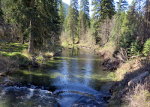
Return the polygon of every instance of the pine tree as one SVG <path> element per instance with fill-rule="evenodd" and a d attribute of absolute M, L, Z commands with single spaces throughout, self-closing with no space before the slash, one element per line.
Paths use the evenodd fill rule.
<path fill-rule="evenodd" d="M 51 44 L 58 43 L 55 41 L 59 40 L 59 37 L 57 36 L 60 30 L 60 19 L 58 13 L 58 0 L 52 0 L 54 1 L 48 0 L 12 0 L 5 0 L 4 3 L 6 8 L 5 9 L 6 14 L 5 19 L 7 19 L 7 22 L 10 22 L 10 24 L 16 24 L 21 31 L 22 31 L 23 35 L 22 37 L 24 38 L 25 34 L 27 37 L 27 41 L 29 41 L 29 46 L 28 51 L 31 53 L 35 52 L 34 51 L 34 49 L 40 48 L 46 45 L 47 44 Z M 8 14 L 9 16 L 6 15 Z"/>
<path fill-rule="evenodd" d="M 87 31 L 90 25 L 90 21 L 89 10 L 89 0 L 80 0 L 80 7 L 79 20 L 79 34 L 80 36 L 84 35 Z"/>
<path fill-rule="evenodd" d="M 93 33 L 95 37 L 96 41 L 96 43 L 100 43 L 101 39 L 100 34 L 101 30 L 101 26 L 105 19 L 111 19 L 112 17 L 115 13 L 114 0 L 94 0 L 92 1 L 93 9 L 93 14 L 92 19 L 93 23 L 92 21 L 93 27 L 93 31 L 94 29 Z"/>
<path fill-rule="evenodd" d="M 115 13 L 115 11 L 114 0 L 101 0 L 100 5 L 101 10 L 100 11 L 100 18 L 102 21 L 107 18 L 111 19 L 112 17 Z"/>
<path fill-rule="evenodd" d="M 73 44 L 74 44 L 79 41 L 78 30 L 78 15 L 79 17 L 78 12 L 78 0 L 71 0 L 71 5 L 70 3 L 68 18 L 67 27 L 69 34 L 72 39 Z"/>
<path fill-rule="evenodd" d="M 117 2 L 117 13 L 115 17 L 115 23 L 114 30 L 115 34 L 114 32 L 113 36 L 115 40 L 117 45 L 119 45 L 119 43 L 121 36 L 121 31 L 122 23 L 125 17 L 125 10 L 127 9 L 128 3 L 126 0 L 119 0 L 119 2 Z"/>
<path fill-rule="evenodd" d="M 61 26 L 61 29 L 64 30 L 64 26 L 62 25 L 64 25 L 65 17 L 65 10 L 64 5 L 62 1 L 63 0 L 60 0 L 59 3 L 59 14 Z"/>
<path fill-rule="evenodd" d="M 144 17 L 145 23 L 144 28 L 145 26 L 145 32 L 144 30 L 145 34 L 144 40 L 150 37 L 149 35 L 150 33 L 149 28 L 150 30 L 150 0 L 145 0 L 144 9 L 145 10 L 144 13 Z"/>
<path fill-rule="evenodd" d="M 2 1 L 0 0 L 0 23 L 4 22 L 3 21 L 3 16 L 2 5 Z"/>

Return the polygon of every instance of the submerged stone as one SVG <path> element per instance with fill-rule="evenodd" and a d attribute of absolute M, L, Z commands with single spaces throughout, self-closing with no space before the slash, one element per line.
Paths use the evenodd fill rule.
<path fill-rule="evenodd" d="M 0 106 L 17 107 L 58 107 L 59 105 L 54 97 L 53 97 L 51 92 L 46 90 L 37 89 L 33 89 L 25 87 L 20 87 L 12 86 L 14 87 L 9 86 L 11 87 L 5 87 L 1 89 L 0 94 L 0 101 L 3 101 L 3 103 L 0 103 Z"/>
<path fill-rule="evenodd" d="M 100 101 L 93 99 L 83 96 L 84 97 L 82 97 L 75 102 L 72 106 L 73 107 L 106 107 L 105 103 L 104 102 L 99 100 Z"/>

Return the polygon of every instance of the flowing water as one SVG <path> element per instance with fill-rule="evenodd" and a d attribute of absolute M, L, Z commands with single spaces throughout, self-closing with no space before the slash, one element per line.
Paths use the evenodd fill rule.
<path fill-rule="evenodd" d="M 90 50 L 86 51 L 82 49 L 64 49 L 61 56 L 55 57 L 52 59 L 47 60 L 49 61 L 45 61 L 45 63 L 50 65 L 50 67 L 46 67 L 45 69 L 31 69 L 21 70 L 8 77 L 7 78 L 7 79 L 17 83 L 17 85 L 13 86 L 1 86 L 0 93 L 0 107 L 105 107 L 106 103 L 105 98 L 109 97 L 109 93 L 106 92 L 101 90 L 101 87 L 105 84 L 110 81 L 113 75 L 110 73 L 102 70 L 102 68 L 100 65 L 101 61 L 98 56 L 97 56 Z"/>

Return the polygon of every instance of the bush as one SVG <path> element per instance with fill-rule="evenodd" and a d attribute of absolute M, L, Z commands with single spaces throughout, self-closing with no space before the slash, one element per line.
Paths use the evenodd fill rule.
<path fill-rule="evenodd" d="M 144 46 L 143 53 L 145 56 L 149 56 L 150 54 L 150 39 L 149 39 L 145 42 Z"/>
<path fill-rule="evenodd" d="M 2 74 L 6 75 L 4 74 L 15 71 L 18 69 L 18 65 L 16 61 L 15 60 L 11 60 L 11 59 L 4 56 L 1 56 L 0 54 L 0 75 L 4 75 Z"/>
<path fill-rule="evenodd" d="M 137 41 L 134 42 L 133 43 L 132 41 L 131 46 L 129 50 L 129 54 L 132 56 L 133 55 L 139 56 L 141 52 L 142 47 L 141 46 Z"/>
<path fill-rule="evenodd" d="M 17 53 L 19 54 L 15 54 L 11 56 L 10 55 L 10 59 L 15 60 L 19 65 L 20 66 L 26 66 L 30 65 L 31 61 L 25 56 L 21 54 Z"/>
<path fill-rule="evenodd" d="M 132 43 L 134 39 L 132 35 L 128 32 L 127 32 L 123 34 L 122 33 L 119 43 L 119 47 L 121 47 L 125 49 L 130 48 L 131 44 Z"/>
<path fill-rule="evenodd" d="M 125 107 L 150 107 L 150 101 L 149 97 L 150 99 L 150 94 L 148 90 L 146 90 L 145 85 L 147 84 L 143 85 L 138 84 L 135 88 L 135 89 L 128 93 L 128 95 L 127 95 L 125 100 L 128 102 L 128 106 Z"/>

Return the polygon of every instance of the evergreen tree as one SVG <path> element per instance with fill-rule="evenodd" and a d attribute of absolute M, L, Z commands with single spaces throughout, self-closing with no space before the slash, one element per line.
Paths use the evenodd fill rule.
<path fill-rule="evenodd" d="M 145 34 L 144 40 L 145 40 L 150 37 L 149 35 L 150 33 L 150 29 L 149 31 L 150 27 L 150 0 L 145 0 L 144 9 L 145 10 L 144 13 L 144 17 L 145 23 L 144 28 L 145 26 L 145 32 L 144 30 Z"/>
<path fill-rule="evenodd" d="M 63 24 L 64 26 L 65 16 L 65 10 L 64 5 L 62 1 L 63 0 L 60 0 L 59 3 L 59 14 L 61 26 L 61 27 L 63 31 L 64 27 Z"/>
<path fill-rule="evenodd" d="M 2 1 L 0 0 L 0 22 L 4 21 L 3 20 L 3 16 L 2 5 Z"/>
<path fill-rule="evenodd" d="M 80 0 L 80 7 L 79 20 L 79 34 L 80 36 L 85 34 L 87 31 L 90 25 L 90 21 L 89 10 L 89 0 Z"/>
<path fill-rule="evenodd" d="M 34 51 L 34 49 L 40 48 L 44 46 L 48 43 L 48 44 L 52 44 L 56 43 L 56 40 L 59 40 L 58 34 L 60 29 L 60 19 L 58 13 L 58 0 L 52 0 L 54 1 L 48 0 L 6 0 L 5 2 L 4 0 L 6 16 L 7 22 L 9 22 L 12 24 L 16 24 L 21 30 L 23 34 L 23 39 L 26 34 L 29 37 L 27 41 L 29 41 L 29 46 L 28 51 L 31 53 L 35 52 Z M 8 15 L 10 16 L 7 16 Z"/>
<path fill-rule="evenodd" d="M 122 23 L 125 17 L 125 10 L 126 10 L 128 6 L 128 2 L 125 0 L 119 0 L 119 2 L 117 2 L 117 13 L 115 17 L 115 21 L 114 32 L 113 37 L 116 42 L 117 45 L 119 45 L 119 43 L 121 36 L 121 28 L 123 23 Z"/>
<path fill-rule="evenodd" d="M 107 18 L 111 19 L 112 17 L 115 13 L 115 11 L 114 0 L 101 0 L 100 5 L 100 20 L 102 20 L 102 21 Z"/>
<path fill-rule="evenodd" d="M 92 17 L 93 23 L 92 21 L 93 25 L 93 30 L 95 31 L 93 31 L 96 41 L 96 43 L 100 43 L 101 39 L 100 34 L 101 30 L 101 26 L 105 19 L 111 19 L 112 17 L 115 13 L 114 1 L 112 0 L 94 0 L 92 1 L 93 9 L 93 19 Z"/>
<path fill-rule="evenodd" d="M 67 18 L 68 20 L 67 25 L 67 29 L 69 33 L 69 34 L 72 39 L 73 44 L 79 41 L 78 30 L 78 15 L 79 17 L 78 12 L 78 0 L 71 0 L 71 3 L 69 9 L 69 13 Z"/>

